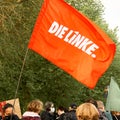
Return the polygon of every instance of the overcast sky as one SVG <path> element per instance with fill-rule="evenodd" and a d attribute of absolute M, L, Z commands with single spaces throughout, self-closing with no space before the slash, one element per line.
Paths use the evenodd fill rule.
<path fill-rule="evenodd" d="M 120 41 L 120 0 L 101 0 L 105 8 L 105 12 L 104 15 L 105 13 L 104 17 L 108 24 L 109 24 L 110 28 L 115 28 L 117 25 L 119 28 L 118 34 L 119 38 Z"/>

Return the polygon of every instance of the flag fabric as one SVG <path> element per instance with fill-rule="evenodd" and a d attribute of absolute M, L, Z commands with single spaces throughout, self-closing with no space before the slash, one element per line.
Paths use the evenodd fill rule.
<path fill-rule="evenodd" d="M 54 64 L 65 71 L 69 74 L 74 78 L 89 88 L 93 89 L 101 76 L 107 69 L 111 63 L 113 59 L 115 52 L 115 45 L 109 37 L 90 20 L 85 16 L 81 13 L 69 5 L 63 0 L 45 0 L 43 4 L 32 33 L 28 47 L 28 48 L 33 50 Z"/>
<path fill-rule="evenodd" d="M 110 87 L 109 85 L 109 90 L 106 102 L 106 110 L 111 111 L 116 111 L 120 112 L 120 89 L 118 85 L 113 78 L 112 80 L 111 78 Z"/>

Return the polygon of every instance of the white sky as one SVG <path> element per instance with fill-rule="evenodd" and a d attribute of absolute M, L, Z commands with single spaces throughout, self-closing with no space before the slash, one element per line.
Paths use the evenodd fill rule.
<path fill-rule="evenodd" d="M 104 15 L 105 14 L 104 16 L 103 16 L 106 21 L 109 25 L 110 28 L 113 29 L 114 29 L 117 25 L 119 29 L 118 33 L 119 41 L 120 39 L 120 0 L 101 0 L 103 5 L 104 5 L 105 9 Z"/>

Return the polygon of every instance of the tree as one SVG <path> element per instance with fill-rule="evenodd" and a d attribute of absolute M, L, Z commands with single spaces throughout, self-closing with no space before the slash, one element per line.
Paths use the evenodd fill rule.
<path fill-rule="evenodd" d="M 72 102 L 79 104 L 85 101 L 88 97 L 92 97 L 96 99 L 105 99 L 102 97 L 103 93 L 104 87 L 109 84 L 110 76 L 113 75 L 118 79 L 119 75 L 118 58 L 119 56 L 117 52 L 115 60 L 106 73 L 102 77 L 99 81 L 95 89 L 91 90 L 87 88 L 80 83 L 75 80 L 69 75 L 39 55 L 34 52 L 29 50 L 26 58 L 25 65 L 23 70 L 19 88 L 17 95 L 20 99 L 22 111 L 24 111 L 26 106 L 29 101 L 33 99 L 38 98 L 45 102 L 48 100 L 54 102 L 57 106 L 61 104 L 67 106 Z M 25 55 L 30 37 L 38 14 L 43 1 L 44 0 L 2 0 L 0 3 L 0 17 L 1 15 L 0 22 L 0 57 L 0 86 L 1 92 L 0 90 L 1 97 L 0 101 L 3 101 L 7 99 L 13 99 L 15 94 L 17 83 L 18 85 L 18 80 Z M 87 16 L 102 28 L 103 28 L 110 37 L 115 41 L 117 41 L 117 37 L 116 33 L 117 29 L 111 30 L 107 27 L 110 26 L 103 20 L 102 15 L 104 11 L 103 6 L 99 0 L 66 0 L 67 2 Z"/>

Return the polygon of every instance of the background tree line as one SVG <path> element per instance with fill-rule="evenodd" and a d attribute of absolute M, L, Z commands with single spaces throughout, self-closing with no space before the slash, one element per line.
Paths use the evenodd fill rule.
<path fill-rule="evenodd" d="M 79 83 L 73 78 L 62 70 L 57 67 L 33 51 L 29 50 L 27 55 L 25 64 L 21 79 L 19 88 L 16 96 L 20 99 L 21 108 L 23 112 L 24 111 L 27 103 L 33 99 L 39 98 L 44 102 L 49 101 L 53 101 L 57 106 L 62 104 L 67 107 L 70 103 L 74 102 L 78 104 L 85 101 L 86 99 L 91 97 L 97 99 L 103 100 L 105 103 L 105 100 L 103 96 L 104 92 L 104 88 L 109 84 L 111 76 L 114 76 L 119 85 L 120 83 L 120 67 L 119 69 L 120 61 L 119 54 L 120 46 L 118 42 L 117 31 L 117 27 L 114 29 L 109 29 L 109 26 L 102 16 L 104 13 L 104 7 L 100 1 L 101 0 L 66 0 L 66 2 L 74 7 L 84 14 L 93 21 L 111 37 L 118 47 L 117 48 L 115 57 L 110 67 L 100 79 L 96 86 L 94 90 L 91 90 L 87 88 L 80 83 Z M 0 97 L 0 101 L 8 100 L 14 98 L 16 90 L 18 84 L 18 80 L 25 55 L 29 41 L 36 19 L 41 7 L 43 0 L 1 0 L 0 3 Z"/>

